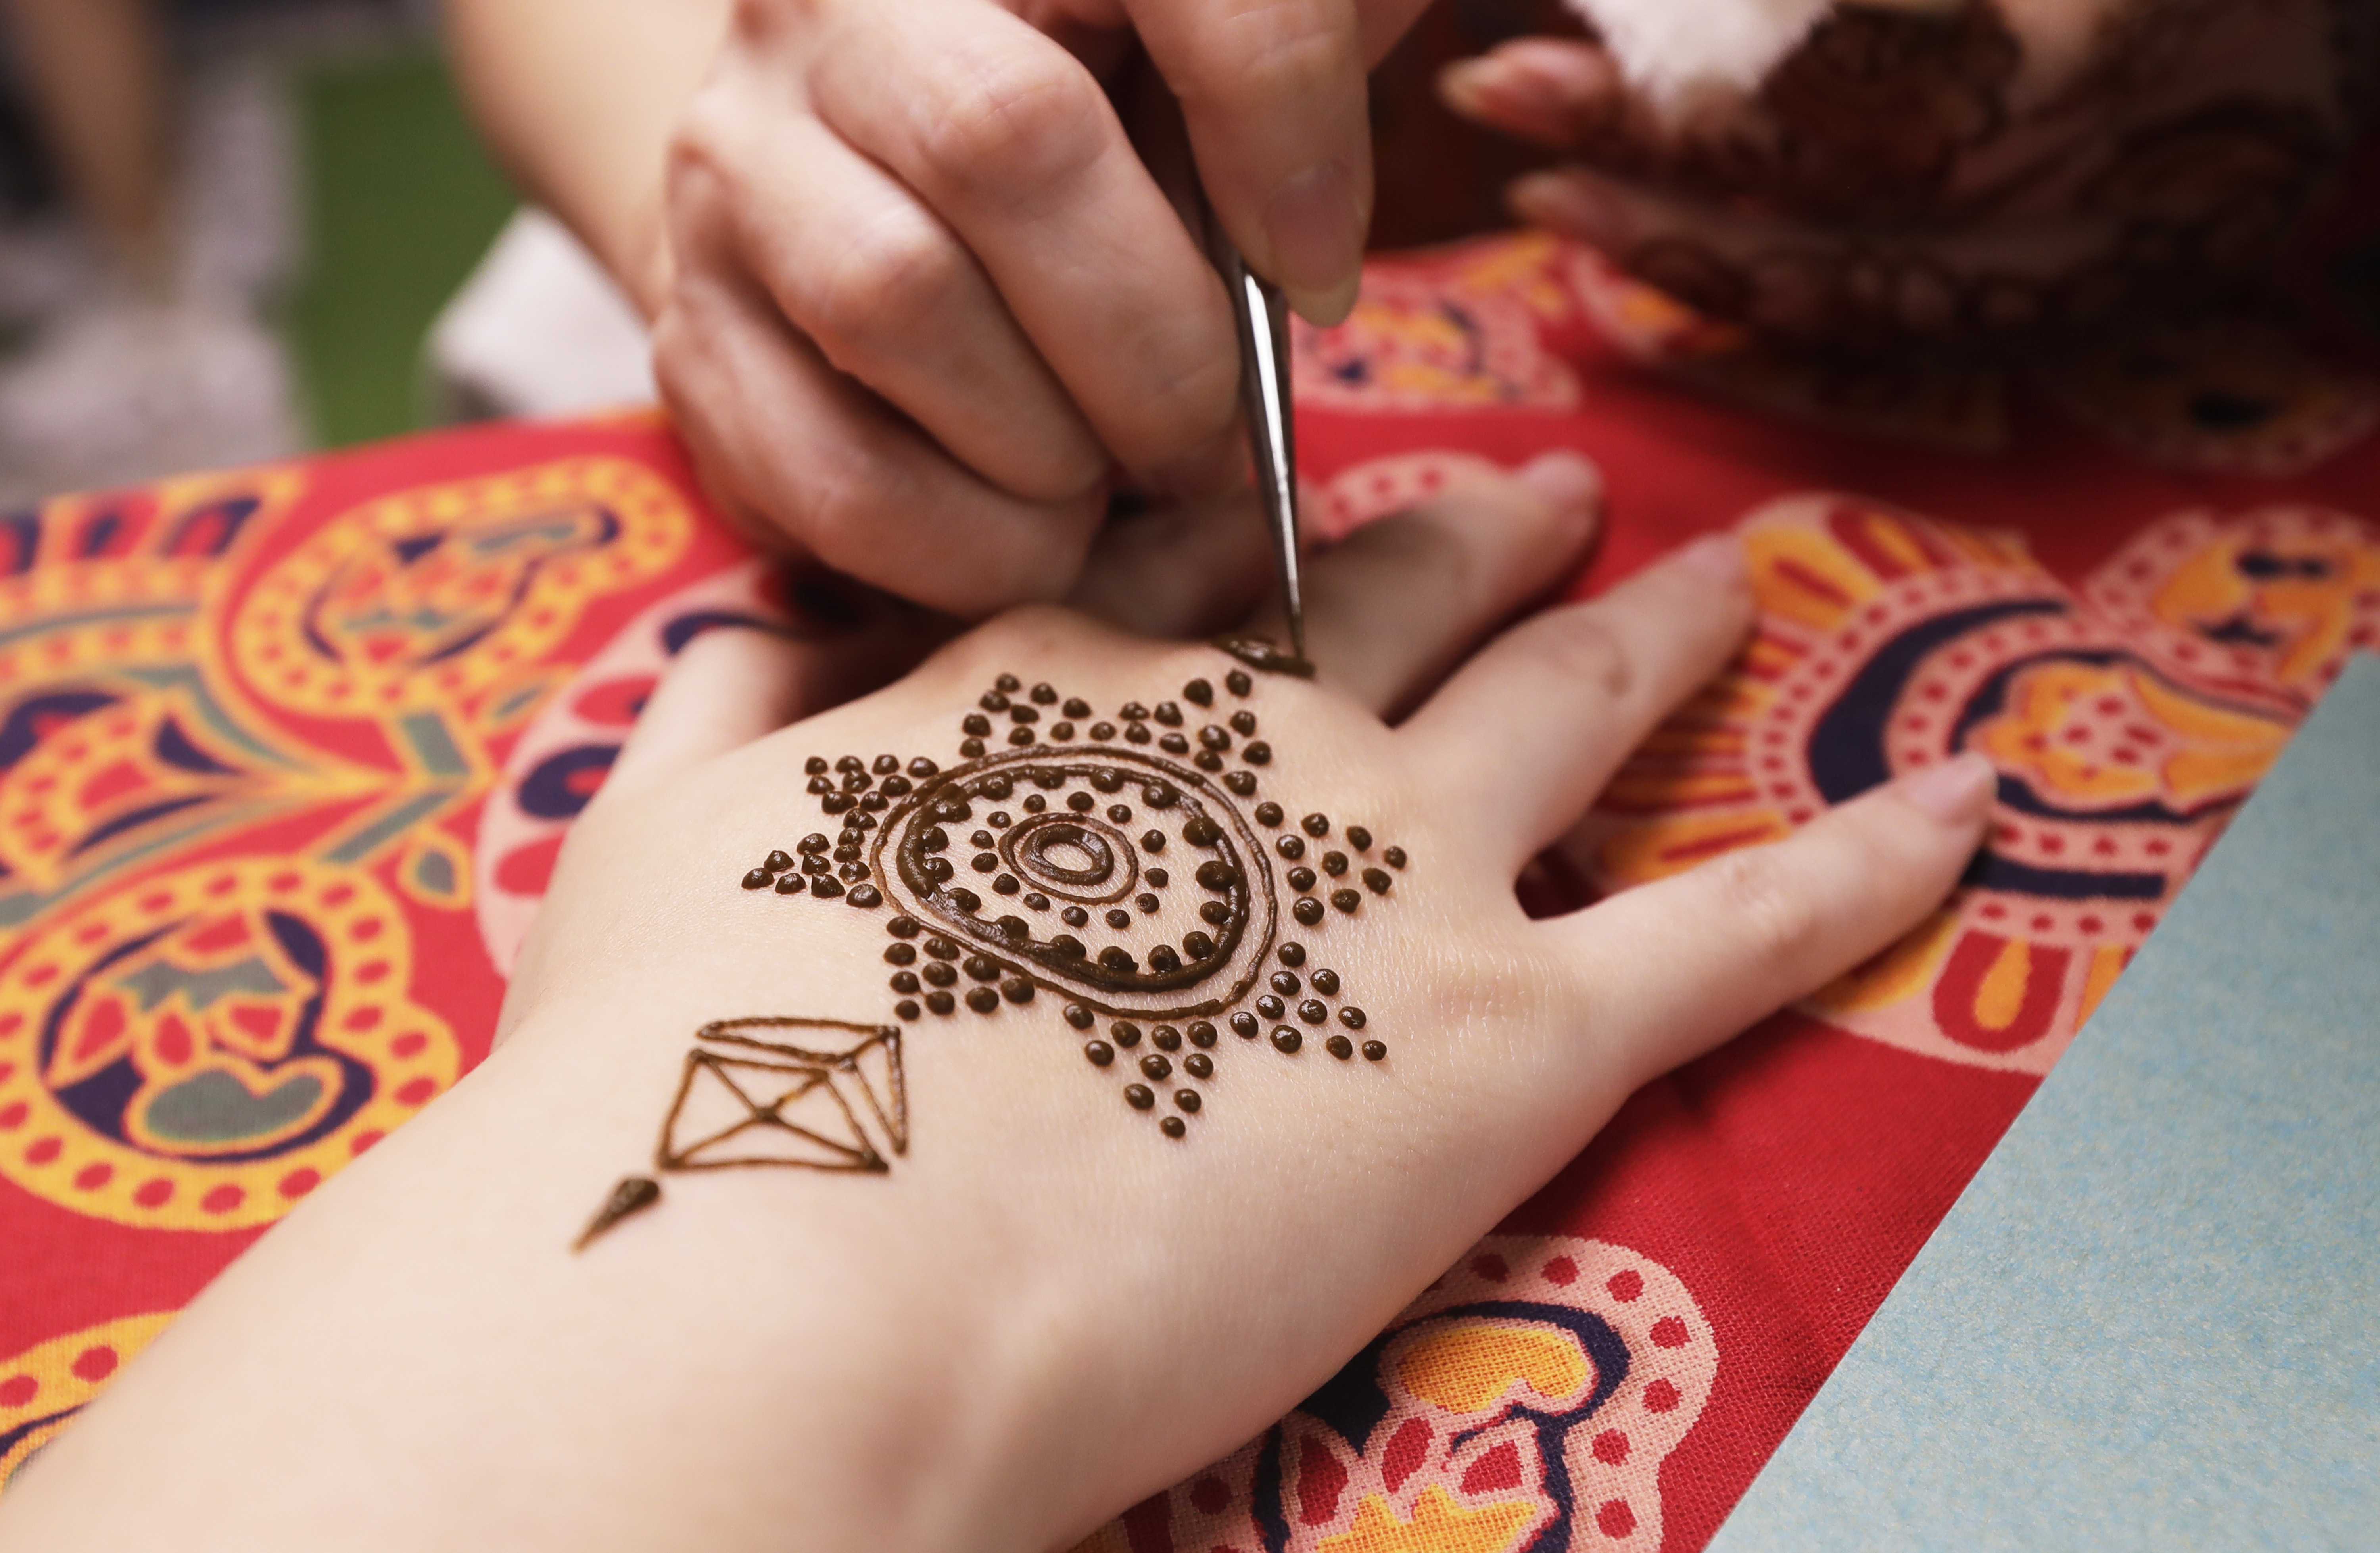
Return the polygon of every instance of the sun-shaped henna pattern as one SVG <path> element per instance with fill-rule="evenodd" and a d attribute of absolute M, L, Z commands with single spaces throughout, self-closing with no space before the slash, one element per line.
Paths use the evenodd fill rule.
<path fill-rule="evenodd" d="M 1225 1052 L 1267 1047 L 1278 1061 L 1315 1049 L 1340 1062 L 1384 1062 L 1390 1051 L 1329 959 L 1328 940 L 1392 894 L 1406 853 L 1321 811 L 1297 815 L 1262 791 L 1274 754 L 1259 725 L 1257 676 L 1235 666 L 1214 681 L 1193 677 L 1173 698 L 1099 713 L 1085 699 L 1002 673 L 961 719 L 957 765 L 885 754 L 808 759 L 807 788 L 831 824 L 768 855 L 741 877 L 742 889 L 883 914 L 893 1025 L 871 1025 L 786 1017 L 721 1022 L 697 1034 L 706 1041 L 733 1025 L 740 1055 L 693 1048 L 655 1155 L 656 1172 L 754 1164 L 882 1172 L 906 1147 L 906 1125 L 875 1147 L 861 1118 L 905 1113 L 899 1065 L 903 1031 L 925 1020 L 1034 1016 L 1054 1002 L 1093 1072 L 1122 1080 L 1121 1099 L 1172 1140 L 1185 1139 Z M 761 1025 L 838 1028 L 862 1037 L 848 1054 L 775 1046 L 743 1033 Z M 578 1244 L 659 1199 L 658 1183 L 637 1176 L 620 1183 Z M 1260 641 L 1217 644 L 1257 669 L 1293 673 L 1303 667 Z"/>

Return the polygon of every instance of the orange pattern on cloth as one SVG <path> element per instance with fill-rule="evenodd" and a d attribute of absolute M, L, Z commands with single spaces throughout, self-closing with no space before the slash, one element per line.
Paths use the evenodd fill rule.
<path fill-rule="evenodd" d="M 1645 1086 L 1572 1164 L 1279 1426 L 1089 1537 L 1098 1553 L 1694 1548 L 1706 1540 L 2347 654 L 2380 640 L 2380 534 L 2356 505 L 2380 480 L 2366 367 L 2293 346 L 2171 357 L 2190 383 L 2118 393 L 2107 363 L 2045 384 L 1994 376 L 1847 379 L 1778 360 L 1558 242 L 1521 237 L 1377 266 L 1366 309 L 1327 337 L 1301 332 L 1301 445 L 1328 536 L 1554 446 L 1587 453 L 1609 481 L 1609 534 L 1584 592 L 1705 529 L 1740 523 L 1752 556 L 1762 621 L 1738 662 L 1648 739 L 1569 845 L 1524 878 L 1524 898 L 1551 909 L 1786 834 L 1842 797 L 1961 746 L 1986 750 L 2003 774 L 1994 838 L 1961 893 L 1895 947 L 1710 1057 Z M 675 443 L 651 420 L 453 433 L 295 465 L 61 500 L 0 520 L 0 1475 L 20 1465 L 260 1229 L 483 1057 L 504 977 L 560 844 L 674 652 L 717 622 L 798 616 L 780 582 L 701 508 Z M 2193 388 L 2220 393 L 2221 425 L 2192 430 Z"/>

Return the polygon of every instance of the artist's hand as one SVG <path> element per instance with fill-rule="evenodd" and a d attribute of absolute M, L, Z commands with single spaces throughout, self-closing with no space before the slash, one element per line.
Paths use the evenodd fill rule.
<path fill-rule="evenodd" d="M 1124 115 L 1187 135 L 1221 221 L 1257 271 L 1280 282 L 1307 318 L 1334 322 L 1352 306 L 1372 192 L 1363 71 L 1419 8 L 1418 0 L 741 0 L 712 73 L 675 132 L 668 184 L 668 277 L 655 323 L 658 377 L 715 498 L 756 529 L 782 534 L 852 575 L 957 614 L 1062 597 L 1100 518 L 1111 467 L 1165 490 L 1201 491 L 1239 478 L 1245 448 L 1232 432 L 1238 359 L 1223 288 L 1147 159 L 1180 143 L 1136 144 Z"/>
<path fill-rule="evenodd" d="M 1318 557 L 1308 576 L 1315 682 L 1256 669 L 1213 647 L 1154 644 L 1051 609 L 1004 615 L 879 695 L 781 728 L 794 653 L 759 634 L 718 632 L 688 649 L 567 845 L 506 1010 L 516 1037 L 454 1093 L 321 1190 L 231 1272 L 15 1490 L 10 1547 L 277 1546 L 1046 1550 L 1232 1448 L 1319 1383 L 1475 1238 L 1571 1158 L 1633 1087 L 1888 944 L 1948 890 L 1982 831 L 1990 775 L 1964 759 L 1850 803 L 1791 838 L 1556 919 L 1530 921 L 1513 899 L 1516 871 L 1572 823 L 1636 741 L 1741 646 L 1753 609 L 1733 541 L 1710 540 L 1610 590 L 1473 644 L 1577 561 L 1592 491 L 1575 463 L 1540 467 L 1535 484 L 1471 485 Z M 848 1074 L 786 1054 L 847 1049 L 899 1030 L 906 1123 L 897 1127 L 880 1047 Z M 659 1177 L 662 1193 L 573 1255 L 570 1243 L 619 1177 Z M 856 834 L 865 873 L 762 863 L 811 832 Z M 852 1169 L 734 1168 L 786 1153 Z"/>
<path fill-rule="evenodd" d="M 1568 153 L 1572 164 L 1518 180 L 1509 197 L 1524 220 L 1595 246 L 1627 269 L 1709 313 L 1791 344 L 1871 351 L 1941 341 L 2004 345 L 2070 337 L 2077 327 L 2150 314 L 2220 288 L 2267 258 L 2347 150 L 2367 90 L 2369 41 L 2329 25 L 2331 0 L 2213 0 L 2207 4 L 1906 6 L 1844 1 L 1758 83 L 1711 86 L 1668 108 L 1631 84 L 1613 55 L 1595 42 L 1526 37 L 1447 69 L 1440 93 L 1457 113 Z"/>

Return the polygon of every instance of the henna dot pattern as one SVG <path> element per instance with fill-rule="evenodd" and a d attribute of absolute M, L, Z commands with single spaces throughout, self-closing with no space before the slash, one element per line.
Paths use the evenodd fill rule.
<path fill-rule="evenodd" d="M 1290 824 L 1291 808 L 1259 790 L 1277 780 L 1274 746 L 1255 735 L 1283 733 L 1281 716 L 1253 704 L 1262 675 L 1311 675 L 1311 666 L 1257 638 L 1216 644 L 1237 665 L 1182 683 L 1176 698 L 1125 702 L 1106 716 L 1091 699 L 1002 673 L 959 715 L 956 763 L 884 752 L 808 757 L 793 783 L 833 827 L 766 850 L 736 877 L 736 892 L 755 904 L 791 895 L 883 922 L 893 1024 L 873 1025 L 785 1015 L 720 1021 L 699 1030 L 654 1164 L 660 1173 L 761 1164 L 882 1172 L 906 1148 L 907 1122 L 900 1064 L 903 1026 L 922 1019 L 1048 1021 L 1079 1039 L 1085 1062 L 1175 1141 L 1222 1096 L 1222 1053 L 1241 1062 L 1298 1056 L 1309 1028 L 1331 1057 L 1347 1062 L 1358 1049 L 1329 1023 L 1361 1031 L 1367 1021 L 1330 968 L 1299 975 L 1313 950 L 1282 935 L 1292 919 L 1316 942 L 1361 923 L 1366 893 L 1384 906 L 1407 855 L 1391 844 L 1367 867 L 1326 846 L 1334 820 L 1317 810 Z M 745 1111 L 714 1134 L 692 1137 L 688 1097 L 727 1077 Z M 659 1182 L 637 1176 L 620 1183 L 578 1245 L 660 1200 Z M 855 1038 L 830 1051 L 753 1031 L 838 1031 Z M 1345 847 L 1369 859 L 1372 831 L 1353 823 L 1338 829 Z M 1318 895 L 1315 861 L 1331 878 L 1361 880 Z M 1373 1037 L 1359 1049 L 1372 1063 L 1386 1060 L 1388 1044 Z"/>

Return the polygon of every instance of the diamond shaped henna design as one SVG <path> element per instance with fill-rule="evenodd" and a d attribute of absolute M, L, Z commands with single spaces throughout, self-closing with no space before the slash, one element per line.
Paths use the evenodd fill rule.
<path fill-rule="evenodd" d="M 1099 713 L 1086 700 L 1002 673 L 961 719 L 957 765 L 890 755 L 809 758 L 806 788 L 835 827 L 771 851 L 740 878 L 742 889 L 885 913 L 895 1026 L 792 1018 L 726 1020 L 699 1031 L 654 1160 L 657 1173 L 755 1164 L 880 1172 L 891 1167 L 860 1122 L 872 1117 L 894 1156 L 906 1149 L 899 1062 L 901 1028 L 931 1017 L 1039 1018 L 1083 1039 L 1085 1061 L 1169 1139 L 1185 1139 L 1221 1062 L 1234 1049 L 1383 1062 L 1390 1052 L 1325 957 L 1327 940 L 1390 899 L 1405 851 L 1319 811 L 1299 815 L 1262 792 L 1275 752 L 1260 728 L 1257 676 L 1236 665 L 1214 681 L 1194 677 L 1172 698 Z M 794 1026 L 870 1034 L 857 1048 L 888 1055 L 889 1083 L 837 1088 L 820 1054 L 767 1043 L 749 1030 Z M 622 1183 L 578 1244 L 660 1199 L 659 1183 L 640 1176 Z M 1218 648 L 1260 673 L 1310 673 L 1310 668 L 1256 638 L 1232 638 Z M 750 1056 L 714 1049 L 740 1040 Z"/>

